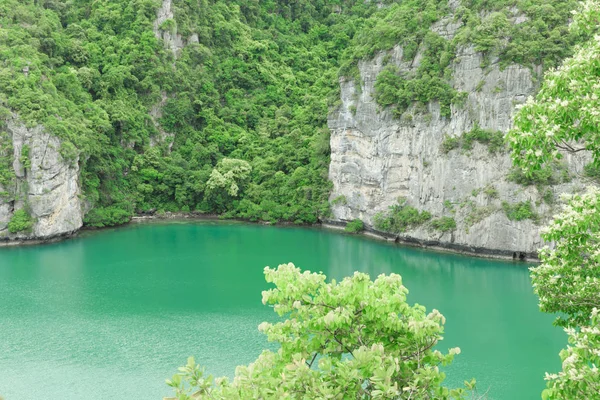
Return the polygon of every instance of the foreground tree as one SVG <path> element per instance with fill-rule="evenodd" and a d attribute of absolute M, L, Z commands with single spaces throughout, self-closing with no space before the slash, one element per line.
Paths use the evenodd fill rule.
<path fill-rule="evenodd" d="M 600 377 L 597 367 L 600 363 L 600 320 L 598 313 L 600 306 L 600 191 L 592 186 L 586 193 L 565 197 L 566 204 L 563 210 L 542 233 L 542 238 L 553 244 L 540 250 L 541 265 L 531 269 L 534 289 L 539 298 L 541 311 L 560 314 L 555 323 L 566 328 L 570 345 L 560 353 L 563 370 L 557 374 L 547 374 L 548 388 L 541 394 L 544 399 L 598 398 L 600 391 Z M 580 11 L 575 13 L 571 28 L 584 37 L 593 37 L 577 48 L 574 56 L 566 60 L 560 68 L 548 71 L 541 89 L 535 100 L 530 98 L 515 118 L 515 129 L 507 136 L 513 151 L 513 161 L 529 175 L 568 153 L 589 152 L 593 157 L 592 169 L 597 171 L 600 165 L 600 36 L 595 36 L 600 22 L 600 1 L 594 0 L 583 2 Z"/>
<path fill-rule="evenodd" d="M 564 209 L 545 230 L 542 236 L 546 241 L 555 243 L 553 248 L 546 247 L 540 251 L 541 265 L 531 269 L 534 289 L 540 300 L 541 311 L 560 314 L 555 323 L 564 327 L 569 337 L 569 347 L 561 351 L 562 371 L 557 374 L 546 374 L 548 387 L 541 396 L 545 399 L 584 399 L 598 398 L 600 391 L 600 375 L 597 367 L 600 363 L 600 317 L 598 313 L 600 305 L 600 192 L 597 188 L 589 188 L 587 193 L 581 195 L 567 196 L 568 202 Z"/>
<path fill-rule="evenodd" d="M 271 305 L 279 316 L 288 318 L 275 324 L 264 322 L 258 327 L 273 342 L 280 344 L 278 352 L 264 351 L 253 364 L 237 367 L 234 379 L 204 377 L 202 369 L 190 358 L 187 365 L 167 383 L 175 389 L 176 399 L 184 400 L 200 398 L 219 399 L 429 399 L 456 399 L 465 397 L 466 389 L 450 389 L 443 386 L 445 375 L 438 367 L 449 364 L 460 349 L 454 348 L 445 354 L 433 349 L 442 338 L 444 318 L 436 309 L 427 314 L 424 307 L 419 305 L 410 306 L 406 300 L 408 290 L 403 286 L 400 275 L 381 275 L 373 282 L 367 274 L 358 272 L 340 282 L 325 283 L 326 277 L 320 273 L 302 272 L 292 264 L 284 264 L 275 269 L 265 268 L 266 280 L 275 284 L 276 288 L 263 292 L 263 303 Z M 474 389 L 475 381 L 466 383 L 467 389 Z"/>
<path fill-rule="evenodd" d="M 600 190 L 592 186 L 586 193 L 562 197 L 568 201 L 562 213 L 556 216 L 549 226 L 543 230 L 542 236 L 546 241 L 554 244 L 552 248 L 544 247 L 540 252 L 541 265 L 531 269 L 534 288 L 540 299 L 540 307 L 542 311 L 550 313 L 559 313 L 556 322 L 559 326 L 568 327 L 588 324 L 593 310 L 600 307 Z"/>

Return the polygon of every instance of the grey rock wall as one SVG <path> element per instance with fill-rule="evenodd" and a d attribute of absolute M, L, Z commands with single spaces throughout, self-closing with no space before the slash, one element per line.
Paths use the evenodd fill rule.
<path fill-rule="evenodd" d="M 0 198 L 0 240 L 27 239 L 47 239 L 73 233 L 82 226 L 83 214 L 80 192 L 78 160 L 65 161 L 60 153 L 61 141 L 46 131 L 40 126 L 29 128 L 15 118 L 7 121 L 5 129 L 6 133 L 5 137 L 12 142 L 14 179 L 8 187 L 0 187 L 0 191 L 8 194 Z M 31 232 L 11 233 L 6 228 L 14 212 L 22 208 L 26 209 L 35 221 Z M 30 166 L 26 166 L 21 158 L 23 146 L 29 146 L 29 160 Z"/>
<path fill-rule="evenodd" d="M 171 9 L 172 4 L 172 0 L 163 0 L 162 4 L 157 13 L 157 17 L 153 25 L 153 29 L 156 37 L 163 40 L 166 47 L 172 51 L 175 56 L 177 56 L 178 51 L 184 47 L 184 41 L 181 35 L 177 33 L 176 25 L 173 30 L 163 30 L 159 28 L 165 21 L 174 19 L 174 15 Z"/>
<path fill-rule="evenodd" d="M 153 30 L 156 38 L 163 40 L 165 47 L 171 51 L 176 59 L 178 54 L 187 44 L 198 43 L 199 39 L 198 35 L 194 33 L 187 38 L 183 38 L 181 34 L 178 33 L 176 24 L 172 30 L 162 30 L 160 27 L 166 20 L 174 20 L 174 14 L 172 10 L 172 0 L 163 0 L 161 6 L 157 12 L 157 17 L 153 23 Z"/>
<path fill-rule="evenodd" d="M 543 201 L 542 194 L 533 186 L 525 187 L 506 180 L 511 164 L 509 153 L 491 154 L 486 146 L 478 143 L 469 151 L 455 149 L 445 154 L 440 148 L 445 136 L 458 137 L 478 124 L 481 128 L 506 132 L 511 128 L 516 105 L 522 103 L 537 90 L 532 74 L 541 72 L 515 65 L 501 70 L 496 59 L 484 70 L 482 56 L 469 47 L 459 49 L 453 68 L 453 85 L 457 90 L 467 92 L 468 96 L 464 106 L 452 106 L 450 118 L 441 116 L 439 104 L 431 103 L 425 113 L 411 109 L 399 119 L 393 118 L 390 110 L 382 110 L 373 99 L 375 79 L 383 68 L 385 56 L 404 71 L 413 71 L 418 67 L 419 55 L 413 60 L 403 60 L 402 47 L 398 46 L 388 52 L 382 52 L 372 60 L 358 63 L 362 81 L 359 88 L 353 80 L 340 80 L 342 105 L 330 115 L 328 122 L 331 133 L 331 160 L 329 176 L 334 186 L 332 196 L 334 222 L 346 222 L 358 217 L 372 227 L 375 214 L 386 211 L 388 207 L 397 203 L 399 197 L 406 198 L 409 205 L 429 212 L 435 217 L 447 216 L 456 219 L 457 229 L 444 234 L 425 224 L 400 235 L 403 240 L 481 253 L 508 255 L 521 253 L 533 255 L 543 244 L 539 234 L 540 228 L 558 208 Z M 502 202 L 515 203 L 530 200 L 542 218 L 538 225 L 531 220 L 510 221 L 502 209 Z M 436 24 L 432 28 L 446 38 L 452 38 L 459 26 L 450 19 Z M 576 177 L 571 182 L 552 187 L 553 194 L 582 190 L 584 183 Z M 586 160 L 584 155 L 578 158 L 568 157 L 568 165 L 572 175 L 581 175 Z M 484 189 L 495 188 L 497 196 L 488 196 Z"/>

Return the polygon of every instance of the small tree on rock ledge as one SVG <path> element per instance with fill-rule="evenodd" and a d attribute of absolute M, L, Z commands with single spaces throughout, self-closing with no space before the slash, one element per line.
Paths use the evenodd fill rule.
<path fill-rule="evenodd" d="M 425 308 L 419 305 L 410 306 L 405 299 L 408 292 L 398 274 L 381 275 L 373 282 L 367 274 L 357 273 L 339 282 L 325 283 L 326 277 L 320 273 L 302 272 L 291 263 L 280 265 L 277 269 L 265 268 L 266 280 L 275 284 L 276 288 L 263 292 L 263 303 L 271 305 L 279 316 L 288 316 L 284 321 L 273 324 L 264 322 L 258 328 L 268 336 L 269 341 L 280 343 L 278 352 L 266 350 L 250 365 L 237 367 L 233 381 L 223 378 L 204 377 L 203 371 L 191 357 L 186 365 L 167 383 L 175 389 L 176 399 L 185 400 L 201 398 L 217 399 L 462 399 L 468 391 L 464 389 L 450 389 L 443 386 L 445 374 L 439 370 L 440 366 L 449 364 L 460 351 L 457 347 L 445 354 L 433 349 L 442 338 L 444 318 L 436 309 L 427 314 Z M 474 389 L 473 381 L 466 384 L 468 389 Z"/>

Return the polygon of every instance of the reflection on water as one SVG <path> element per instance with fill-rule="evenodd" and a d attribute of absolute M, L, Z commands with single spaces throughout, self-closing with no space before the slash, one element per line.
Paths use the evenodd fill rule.
<path fill-rule="evenodd" d="M 491 399 L 537 398 L 544 385 L 542 372 L 560 369 L 557 353 L 566 340 L 561 331 L 551 326 L 552 317 L 539 313 L 525 266 L 425 251 L 314 229 L 207 223 L 138 225 L 88 234 L 73 240 L 45 246 L 0 249 L 0 394 L 11 400 L 36 398 L 87 399 L 123 398 L 134 399 L 159 398 L 170 393 L 164 382 L 189 355 L 193 355 L 215 375 L 232 375 L 235 365 L 252 361 L 267 344 L 256 328 L 261 321 L 276 318 L 269 308 L 262 305 L 260 292 L 268 287 L 262 276 L 263 267 L 292 262 L 304 269 L 321 271 L 338 280 L 357 270 L 367 272 L 374 278 L 381 273 L 400 273 L 410 291 L 409 300 L 440 310 L 447 318 L 445 339 L 439 349 L 460 346 L 463 352 L 448 369 L 449 382 L 459 386 L 464 379 L 477 378 L 481 389 L 489 388 Z"/>

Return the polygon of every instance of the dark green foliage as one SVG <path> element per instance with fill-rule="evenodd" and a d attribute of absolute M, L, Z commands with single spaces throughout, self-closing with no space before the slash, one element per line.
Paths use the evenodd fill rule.
<path fill-rule="evenodd" d="M 399 117 L 412 103 L 417 103 L 423 106 L 432 101 L 439 101 L 441 109 L 441 115 L 450 116 L 450 105 L 458 93 L 450 85 L 444 75 L 449 71 L 448 66 L 453 56 L 453 50 L 449 42 L 433 32 L 428 32 L 424 37 L 422 43 L 425 49 L 419 65 L 414 74 L 401 73 L 395 65 L 387 65 L 378 76 L 375 85 L 375 99 L 379 105 L 385 107 L 391 105 L 395 106 L 395 114 Z"/>
<path fill-rule="evenodd" d="M 28 145 L 24 145 L 22 146 L 20 154 L 19 161 L 23 166 L 24 169 L 27 170 L 31 168 L 31 161 L 29 158 L 30 149 Z"/>
<path fill-rule="evenodd" d="M 447 232 L 452 231 L 456 229 L 456 221 L 451 217 L 440 217 L 442 218 L 435 219 L 431 221 L 431 225 L 433 229 L 443 232 Z"/>
<path fill-rule="evenodd" d="M 591 163 L 584 166 L 584 175 L 597 181 L 600 181 L 600 167 L 599 167 L 593 163 Z"/>
<path fill-rule="evenodd" d="M 504 136 L 502 132 L 481 129 L 477 124 L 470 132 L 465 132 L 459 137 L 455 137 L 445 136 L 440 148 L 444 154 L 454 149 L 461 148 L 464 150 L 471 150 L 473 146 L 473 142 L 475 141 L 488 146 L 488 150 L 492 155 L 504 149 L 505 149 Z"/>
<path fill-rule="evenodd" d="M 488 151 L 493 154 L 504 149 L 504 136 L 502 132 L 498 131 L 494 131 L 481 129 L 478 125 L 476 125 L 471 131 L 467 132 L 463 135 L 463 139 L 462 144 L 463 149 L 470 150 L 474 141 L 481 143 L 488 146 Z"/>
<path fill-rule="evenodd" d="M 380 9 L 371 15 L 357 31 L 344 54 L 340 74 L 344 76 L 351 76 L 348 72 L 359 60 L 371 58 L 379 51 L 390 49 L 396 45 L 402 45 L 404 50 L 403 59 L 412 60 L 415 56 L 420 44 L 431 32 L 429 28 L 436 21 L 449 12 L 447 1 L 443 0 L 406 0 L 401 2 L 393 2 L 388 6 Z"/>
<path fill-rule="evenodd" d="M 459 137 L 448 136 L 446 135 L 443 140 L 441 144 L 441 151 L 446 154 L 452 150 L 459 148 L 461 144 L 461 141 Z"/>
<path fill-rule="evenodd" d="M 0 130 L 0 196 L 6 193 L 7 186 L 9 186 L 14 178 L 15 177 L 12 164 L 13 160 L 13 153 L 12 142 L 8 138 L 7 133 Z"/>
<path fill-rule="evenodd" d="M 405 199 L 400 199 L 397 205 L 392 205 L 386 213 L 378 213 L 374 218 L 374 225 L 376 229 L 387 232 L 396 233 L 405 232 L 407 229 L 419 226 L 431 219 L 431 213 L 424 211 L 420 212 L 415 208 L 407 204 Z"/>
<path fill-rule="evenodd" d="M 375 86 L 375 99 L 379 105 L 384 107 L 394 105 L 394 114 L 398 117 L 404 113 L 410 105 L 416 103 L 423 106 L 432 101 L 438 101 L 440 104 L 442 116 L 450 116 L 450 105 L 457 92 L 442 78 L 430 75 L 425 71 L 416 71 L 419 78 L 415 78 L 408 76 L 404 76 L 399 72 L 397 67 L 390 65 L 385 68 L 378 76 Z"/>
<path fill-rule="evenodd" d="M 33 220 L 27 211 L 23 209 L 19 209 L 13 213 L 12 217 L 8 223 L 8 230 L 10 233 L 29 232 L 32 227 L 34 222 Z"/>
<path fill-rule="evenodd" d="M 542 198 L 545 203 L 550 205 L 554 204 L 555 200 L 555 196 L 553 190 L 549 188 L 547 188 L 543 190 L 542 194 Z"/>
<path fill-rule="evenodd" d="M 521 168 L 513 167 L 509 172 L 507 179 L 508 180 L 524 186 L 536 185 L 539 186 L 554 185 L 568 182 L 572 179 L 565 164 L 559 162 L 555 162 L 549 165 L 546 165 L 539 169 L 530 171 L 526 175 Z"/>
<path fill-rule="evenodd" d="M 353 233 L 358 233 L 364 230 L 364 224 L 362 220 L 358 219 L 354 219 L 353 221 L 347 223 L 345 229 L 346 232 Z"/>
<path fill-rule="evenodd" d="M 126 209 L 128 206 L 118 205 L 114 205 L 114 206 L 94 208 L 85 216 L 84 223 L 88 226 L 99 228 L 124 224 L 131 220 L 132 213 Z"/>
<path fill-rule="evenodd" d="M 539 221 L 539 216 L 534 210 L 531 201 L 526 201 L 512 204 L 505 201 L 501 203 L 505 213 L 510 220 L 519 221 L 527 219 L 531 219 L 535 222 Z"/>
<path fill-rule="evenodd" d="M 71 164 L 75 163 L 76 160 L 78 156 L 78 151 L 76 147 L 70 142 L 68 140 L 64 140 L 61 144 L 59 151 L 64 160 L 68 163 Z"/>
<path fill-rule="evenodd" d="M 394 106 L 394 114 L 399 117 L 414 102 L 425 105 L 431 101 L 439 101 L 442 116 L 450 116 L 450 103 L 460 95 L 449 84 L 450 73 L 449 66 L 455 55 L 453 44 L 430 30 L 431 25 L 449 12 L 447 1 L 441 0 L 408 0 L 393 3 L 387 7 L 382 8 L 367 19 L 364 25 L 356 34 L 350 46 L 343 55 L 340 75 L 356 77 L 356 65 L 359 60 L 372 57 L 379 51 L 391 49 L 394 45 L 401 45 L 403 49 L 402 60 L 411 63 L 420 49 L 422 56 L 414 73 L 401 73 L 395 65 L 389 65 L 378 75 L 375 87 L 375 99 L 381 107 Z"/>
<path fill-rule="evenodd" d="M 464 0 L 455 13 L 455 18 L 464 22 L 451 42 L 430 31 L 431 25 L 449 13 L 446 1 L 431 0 L 427 1 L 407 0 L 383 8 L 371 16 L 355 36 L 351 46 L 344 54 L 340 75 L 357 77 L 356 61 L 373 57 L 378 51 L 387 50 L 398 44 L 403 46 L 403 62 L 411 63 L 418 52 L 423 56 L 413 74 L 402 73 L 393 65 L 388 66 L 377 76 L 375 99 L 380 106 L 395 106 L 395 113 L 398 117 L 414 102 L 425 104 L 431 101 L 439 101 L 442 116 L 449 116 L 451 103 L 461 104 L 465 97 L 452 88 L 450 63 L 455 59 L 457 47 L 471 44 L 486 56 L 484 64 L 489 64 L 492 55 L 498 55 L 502 68 L 514 63 L 532 67 L 541 65 L 545 68 L 557 66 L 563 58 L 571 54 L 572 45 L 582 40 L 568 31 L 569 13 L 577 7 L 577 0 L 500 0 L 496 1 L 478 0 Z M 524 16 L 529 20 L 523 23 L 513 24 L 514 18 Z M 482 88 L 484 81 L 477 85 L 477 92 Z"/>
<path fill-rule="evenodd" d="M 556 67 L 563 59 L 571 54 L 573 44 L 581 40 L 568 30 L 568 22 L 571 16 L 571 11 L 577 7 L 578 0 L 464 0 L 458 13 L 466 25 L 455 38 L 455 43 L 473 43 L 478 51 L 488 54 L 497 54 L 500 58 L 502 67 L 514 63 L 532 67 L 536 65 L 541 65 L 545 68 Z M 528 21 L 515 25 L 510 21 L 519 15 L 527 16 Z M 481 17 L 483 10 L 487 12 Z"/>
<path fill-rule="evenodd" d="M 0 118 L 3 122 L 14 111 L 30 126 L 41 124 L 63 141 L 59 152 L 68 163 L 79 162 L 84 195 L 94 210 L 84 219 L 93 227 L 126 222 L 135 210 L 195 211 L 256 220 L 314 223 L 327 214 L 331 183 L 327 180 L 330 150 L 327 112 L 339 102 L 338 74 L 358 78 L 357 62 L 399 44 L 403 46 L 403 61 L 413 61 L 418 51 L 421 59 L 413 74 L 404 74 L 390 65 L 377 77 L 376 100 L 383 106 L 393 106 L 398 115 L 415 103 L 421 108 L 431 101 L 438 101 L 443 115 L 449 115 L 451 102 L 464 102 L 465 95 L 452 89 L 450 67 L 458 40 L 450 42 L 431 31 L 431 25 L 450 13 L 446 0 L 384 1 L 385 7 L 378 8 L 378 3 L 353 0 L 338 2 L 311 1 L 173 0 L 174 19 L 164 22 L 160 28 L 188 39 L 198 37 L 175 55 L 152 32 L 159 0 L 38 1 L 4 0 L 0 7 Z M 568 52 L 569 37 L 560 34 L 573 1 L 545 0 L 538 10 L 530 0 L 516 2 L 535 23 L 510 26 L 508 46 L 502 38 L 507 32 L 502 14 L 494 15 L 476 34 L 459 36 L 488 52 L 499 50 L 503 59 L 526 63 L 558 59 Z M 239 190 L 213 190 L 208 183 L 223 159 L 243 160 L 251 166 L 248 174 L 234 181 Z M 0 142 L 0 194 L 5 194 L 13 176 L 9 149 Z M 495 7 L 475 0 L 459 15 L 472 31 L 482 7 Z M 19 155 L 26 169 L 30 166 L 26 148 Z M 523 50 L 529 44 L 536 44 L 531 56 Z M 507 13 L 508 2 L 501 1 L 500 13 Z M 162 104 L 162 115 L 149 112 Z"/>
<path fill-rule="evenodd" d="M 41 124 L 62 139 L 61 154 L 69 163 L 79 159 L 85 196 L 96 209 L 84 221 L 93 226 L 111 225 L 128 220 L 133 210 L 163 209 L 167 211 L 194 210 L 256 220 L 314 222 L 328 211 L 329 134 L 326 124 L 329 94 L 336 90 L 340 55 L 364 19 L 376 10 L 376 5 L 354 0 L 342 3 L 342 13 L 334 13 L 330 3 L 303 1 L 291 2 L 201 1 L 174 0 L 175 19 L 166 21 L 159 28 L 188 37 L 197 34 L 199 43 L 187 45 L 175 58 L 151 32 L 159 2 L 154 0 L 102 0 L 91 2 L 65 2 L 46 7 L 35 1 L 7 0 L 0 5 L 0 54 L 5 62 L 0 68 L 0 103 L 15 111 L 30 125 Z M 206 191 L 211 172 L 224 157 L 248 161 L 252 169 L 236 195 Z M 152 118 L 149 111 L 164 99 L 162 118 Z M 0 167 L 0 179 L 10 180 L 10 170 Z M 161 130 L 172 134 L 160 145 Z"/>

